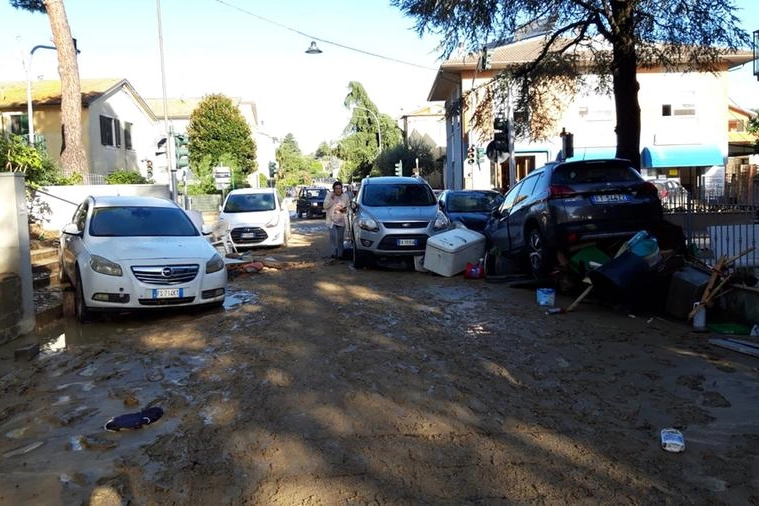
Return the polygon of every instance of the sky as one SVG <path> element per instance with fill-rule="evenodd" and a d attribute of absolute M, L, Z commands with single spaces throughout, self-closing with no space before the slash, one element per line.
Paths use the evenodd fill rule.
<path fill-rule="evenodd" d="M 65 0 L 68 21 L 79 48 L 80 78 L 126 78 L 144 98 L 162 98 L 161 65 L 157 7 L 160 2 L 166 89 L 168 98 L 196 98 L 215 92 L 256 102 L 262 131 L 279 139 L 292 132 L 303 153 L 313 153 L 321 142 L 339 140 L 351 114 L 343 105 L 350 81 L 360 82 L 381 112 L 397 118 L 424 105 L 441 61 L 437 35 L 419 36 L 414 29 L 414 20 L 405 16 L 387 0 L 278 0 Z M 53 45 L 47 16 L 13 9 L 7 0 L 0 0 L 0 82 L 26 80 L 24 61 L 29 59 L 30 49 L 37 45 Z M 759 109 L 759 85 L 751 63 L 731 72 L 730 96 L 737 105 L 749 109 Z M 55 50 L 36 50 L 30 71 L 33 79 L 59 79 Z M 735 0 L 745 31 L 759 30 L 759 2 L 755 0 Z M 324 53 L 315 55 L 304 53 L 313 39 Z"/>

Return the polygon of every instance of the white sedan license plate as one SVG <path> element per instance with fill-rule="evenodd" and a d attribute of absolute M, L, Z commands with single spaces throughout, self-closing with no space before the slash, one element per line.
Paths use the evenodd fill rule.
<path fill-rule="evenodd" d="M 183 295 L 183 288 L 172 288 L 170 289 L 152 289 L 152 299 L 175 298 L 181 298 Z"/>
<path fill-rule="evenodd" d="M 595 204 L 626 202 L 630 200 L 629 195 L 625 194 L 603 194 L 601 195 L 595 195 L 591 196 L 591 202 Z"/>
<path fill-rule="evenodd" d="M 255 234 L 250 232 L 243 232 L 245 233 L 241 233 L 241 238 L 244 239 L 251 239 L 255 238 Z"/>
<path fill-rule="evenodd" d="M 398 239 L 397 241 L 397 245 L 400 246 L 415 246 L 418 244 L 417 243 L 416 239 Z"/>

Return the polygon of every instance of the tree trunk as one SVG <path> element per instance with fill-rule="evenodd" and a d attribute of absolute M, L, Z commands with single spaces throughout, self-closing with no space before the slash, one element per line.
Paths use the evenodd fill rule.
<path fill-rule="evenodd" d="M 639 85 L 637 78 L 637 58 L 635 49 L 634 26 L 634 19 L 631 2 L 612 2 L 613 14 L 615 25 L 612 36 L 617 39 L 614 43 L 612 66 L 613 87 L 615 100 L 617 148 L 616 156 L 630 160 L 635 168 L 640 172 L 640 133 L 641 129 L 640 108 L 638 97 Z"/>
<path fill-rule="evenodd" d="M 82 138 L 82 99 L 76 51 L 62 0 L 43 0 L 48 15 L 55 45 L 57 49 L 59 75 L 61 82 L 61 116 L 63 139 L 61 158 L 61 164 L 66 173 L 78 173 L 84 175 L 90 173 Z"/>

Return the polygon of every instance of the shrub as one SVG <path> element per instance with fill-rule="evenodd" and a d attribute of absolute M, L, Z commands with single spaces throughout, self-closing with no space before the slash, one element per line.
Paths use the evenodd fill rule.
<path fill-rule="evenodd" d="M 138 172 L 134 170 L 124 169 L 120 169 L 107 175 L 105 179 L 107 184 L 148 184 L 149 180 L 147 179 Z"/>

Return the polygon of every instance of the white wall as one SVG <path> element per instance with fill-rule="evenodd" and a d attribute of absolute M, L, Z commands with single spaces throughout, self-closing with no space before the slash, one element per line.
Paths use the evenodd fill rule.
<path fill-rule="evenodd" d="M 33 210 L 34 216 L 43 216 L 42 225 L 45 230 L 59 231 L 65 225 L 70 222 L 77 206 L 89 195 L 99 196 L 108 195 L 129 195 L 152 196 L 172 200 L 168 185 L 154 185 L 90 185 L 56 186 L 43 187 L 41 192 L 36 192 Z"/>

